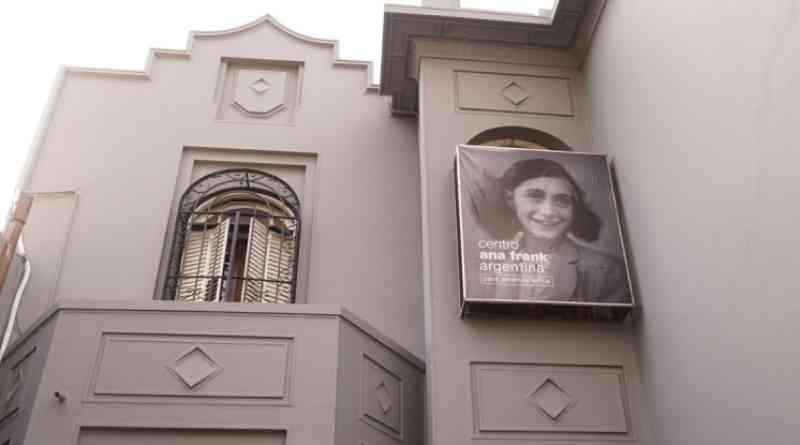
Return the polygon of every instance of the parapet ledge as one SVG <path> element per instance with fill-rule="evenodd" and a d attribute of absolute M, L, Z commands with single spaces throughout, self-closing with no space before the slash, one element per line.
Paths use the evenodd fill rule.
<path fill-rule="evenodd" d="M 227 303 L 191 303 L 159 300 L 149 301 L 108 301 L 69 299 L 61 299 L 38 319 L 18 338 L 10 346 L 6 354 L 7 358 L 26 338 L 30 337 L 58 313 L 83 312 L 173 313 L 194 314 L 248 314 L 293 317 L 323 317 L 338 318 L 354 326 L 363 333 L 397 354 L 420 371 L 425 372 L 426 366 L 424 361 L 384 334 L 379 330 L 340 305 L 297 304 L 293 305 Z"/>
<path fill-rule="evenodd" d="M 259 26 L 270 26 L 282 32 L 290 37 L 309 44 L 332 48 L 333 67 L 353 67 L 365 70 L 365 89 L 370 92 L 379 92 L 379 85 L 373 80 L 373 62 L 369 61 L 349 60 L 340 58 L 340 45 L 338 40 L 323 39 L 307 36 L 292 30 L 282 24 L 271 15 L 267 14 L 253 21 L 238 27 L 217 31 L 190 31 L 186 47 L 181 49 L 150 48 L 144 70 L 129 70 L 74 66 L 64 66 L 63 70 L 69 74 L 89 75 L 114 79 L 127 79 L 150 80 L 156 59 L 162 58 L 190 60 L 194 44 L 196 40 L 220 38 L 238 34 L 255 28 Z"/>

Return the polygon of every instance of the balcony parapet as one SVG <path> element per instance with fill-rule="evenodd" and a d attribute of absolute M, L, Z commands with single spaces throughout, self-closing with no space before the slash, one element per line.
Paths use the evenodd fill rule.
<path fill-rule="evenodd" d="M 0 368 L 4 398 L 9 397 L 5 412 L 0 414 L 0 441 L 10 438 L 13 443 L 71 443 L 96 440 L 108 441 L 149 438 L 171 441 L 198 434 L 251 434 L 264 443 L 422 443 L 424 362 L 348 310 L 338 305 L 282 305 L 230 303 L 130 302 L 61 300 L 14 342 Z"/>

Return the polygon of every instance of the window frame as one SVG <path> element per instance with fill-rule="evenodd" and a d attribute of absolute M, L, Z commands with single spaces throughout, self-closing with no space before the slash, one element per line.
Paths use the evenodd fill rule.
<path fill-rule="evenodd" d="M 244 297 L 232 295 L 232 288 L 243 290 L 246 286 L 244 282 L 250 280 L 247 270 L 240 276 L 234 276 L 233 271 L 240 229 L 247 228 L 247 223 L 239 222 L 238 218 L 266 218 L 270 220 L 281 219 L 294 221 L 293 236 L 290 240 L 292 245 L 291 274 L 290 282 L 276 277 L 275 286 L 275 302 L 294 304 L 297 300 L 297 296 L 301 235 L 301 210 L 299 198 L 290 185 L 278 177 L 264 171 L 247 168 L 230 168 L 215 171 L 200 178 L 190 184 L 181 196 L 177 210 L 173 217 L 174 228 L 163 288 L 163 300 L 180 301 L 181 280 L 199 278 L 183 276 L 182 271 L 187 239 L 192 230 L 192 218 L 199 214 L 213 214 L 215 208 L 233 202 L 233 208 L 225 211 L 236 217 L 230 222 L 233 234 L 223 247 L 222 261 L 229 261 L 228 266 L 217 279 L 221 280 L 220 285 L 227 289 L 212 300 L 207 300 L 207 294 L 201 298 L 187 301 L 218 301 L 231 302 L 244 301 Z M 280 283 L 291 285 L 288 301 L 278 301 Z M 263 205 L 262 201 L 275 203 L 275 214 L 256 209 L 257 204 Z M 212 201 L 227 195 L 234 197 L 217 203 Z M 232 284 L 237 280 L 241 281 L 238 287 Z M 262 269 L 269 268 L 266 262 Z M 252 195 L 249 199 L 241 196 Z"/>

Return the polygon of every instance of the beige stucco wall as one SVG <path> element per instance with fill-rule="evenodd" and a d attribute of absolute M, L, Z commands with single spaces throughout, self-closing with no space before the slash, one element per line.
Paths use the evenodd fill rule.
<path fill-rule="evenodd" d="M 415 120 L 390 117 L 388 99 L 369 86 L 369 67 L 365 64 L 338 61 L 334 42 L 311 39 L 291 33 L 266 18 L 236 32 L 195 34 L 188 52 L 161 52 L 153 58 L 146 74 L 69 70 L 59 86 L 25 188 L 38 193 L 69 191 L 63 198 L 36 200 L 38 216 L 25 237 L 35 249 L 30 253 L 35 265 L 32 288 L 41 290 L 28 296 L 27 306 L 42 308 L 61 298 L 148 301 L 161 296 L 160 276 L 166 260 L 165 239 L 169 238 L 174 201 L 184 190 L 190 173 L 185 163 L 226 160 L 276 172 L 288 165 L 304 166 L 303 214 L 312 209 L 313 219 L 303 221 L 301 265 L 301 302 L 342 304 L 421 357 L 423 341 L 420 267 L 415 259 L 420 257 L 419 178 Z M 226 101 L 230 91 L 227 74 L 235 66 L 272 71 L 290 70 L 286 97 L 288 109 L 266 120 L 239 115 Z M 24 311 L 20 322 L 24 330 L 42 310 Z"/>
<path fill-rule="evenodd" d="M 497 62 L 464 60 L 456 45 L 440 42 L 435 49 L 436 58 L 420 52 L 420 148 L 422 179 L 423 263 L 426 327 L 426 369 L 429 434 L 428 444 L 465 443 L 501 445 L 523 443 L 552 443 L 564 441 L 615 444 L 651 444 L 646 407 L 642 402 L 632 331 L 629 324 L 610 323 L 558 322 L 519 317 L 459 317 L 458 302 L 459 289 L 457 225 L 453 162 L 457 145 L 488 129 L 509 126 L 526 127 L 554 135 L 576 151 L 593 151 L 586 132 L 585 109 L 575 98 L 583 95 L 576 70 L 535 64 L 536 59 L 518 63 L 503 63 L 501 48 L 495 51 Z M 604 407 L 563 422 L 550 422 L 525 398 L 537 388 L 538 379 L 572 372 L 587 392 L 581 396 L 584 404 L 597 403 Z M 495 85 L 498 90 L 511 81 L 523 82 L 532 98 L 527 108 L 520 110 L 486 85 Z M 612 409 L 609 400 L 624 400 L 624 429 L 607 428 L 599 418 Z M 600 369 L 613 369 L 625 374 L 617 388 L 595 384 L 592 373 Z M 569 93 L 553 97 L 551 92 L 533 79 L 563 79 Z M 559 116 L 546 113 L 554 103 L 561 103 L 569 112 Z M 474 98 L 471 92 L 482 87 L 487 93 Z"/>
<path fill-rule="evenodd" d="M 586 104 L 593 147 L 614 157 L 643 310 L 638 325 L 639 357 L 659 443 L 667 445 L 690 444 L 797 444 L 795 413 L 800 412 L 800 391 L 796 381 L 800 370 L 797 348 L 800 287 L 795 276 L 800 265 L 796 226 L 800 222 L 797 135 L 800 64 L 800 2 L 787 0 L 759 3 L 704 1 L 616 1 L 608 1 L 585 66 Z"/>
<path fill-rule="evenodd" d="M 78 301 L 61 299 L 32 333 L 12 347 L 0 366 L 0 387 L 6 402 L 0 411 L 0 443 L 51 444 L 130 444 L 134 443 L 183 444 L 222 438 L 225 444 L 297 445 L 370 443 L 378 445 L 421 444 L 424 364 L 348 311 L 336 305 L 254 305 L 231 303 L 193 305 L 173 302 Z M 376 397 L 382 383 L 385 399 Z M 18 389 L 10 391 L 8 385 L 19 381 Z"/>
<path fill-rule="evenodd" d="M 37 194 L 26 237 L 35 272 L 19 320 L 23 330 L 58 299 L 150 301 L 159 298 L 174 203 L 196 170 L 194 162 L 252 164 L 273 172 L 291 165 L 306 209 L 314 210 L 304 226 L 301 262 L 302 298 L 306 303 L 340 303 L 427 362 L 429 442 L 518 443 L 525 440 L 559 440 L 548 433 L 495 433 L 480 430 L 474 379 L 486 366 L 509 366 L 522 373 L 533 367 L 573 369 L 618 368 L 625 372 L 629 431 L 613 439 L 626 443 L 699 444 L 795 443 L 793 413 L 800 411 L 796 377 L 800 372 L 794 339 L 798 337 L 798 287 L 792 276 L 800 263 L 793 255 L 800 247 L 793 230 L 799 221 L 796 142 L 800 6 L 797 1 L 781 0 L 762 7 L 716 2 L 609 1 L 582 70 L 541 66 L 543 61 L 470 60 L 442 55 L 420 61 L 420 132 L 414 120 L 390 117 L 387 99 L 368 86 L 366 65 L 337 63 L 334 44 L 290 34 L 267 20 L 237 32 L 197 36 L 189 53 L 160 53 L 144 74 L 69 70 L 59 86 L 24 188 Z M 526 126 L 551 133 L 577 149 L 613 155 L 641 310 L 634 323 L 617 325 L 459 319 L 456 306 L 458 287 L 452 165 L 454 146 L 489 128 L 510 125 Z M 460 101 L 457 72 L 505 77 L 567 77 L 575 115 L 556 117 L 504 111 L 490 101 L 473 108 Z M 269 123 L 239 118 L 225 106 L 226 60 L 246 67 L 296 69 L 288 113 Z M 584 435 L 579 440 L 607 441 L 607 437 Z"/>

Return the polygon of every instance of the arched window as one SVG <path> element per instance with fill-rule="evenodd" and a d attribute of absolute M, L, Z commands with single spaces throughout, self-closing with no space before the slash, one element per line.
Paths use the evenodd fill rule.
<path fill-rule="evenodd" d="M 522 127 L 509 126 L 495 128 L 482 132 L 469 140 L 468 145 L 474 145 L 495 146 L 502 147 L 525 148 L 560 150 L 570 150 L 567 144 L 555 137 L 547 133 L 530 128 Z"/>
<path fill-rule="evenodd" d="M 279 178 L 263 172 L 249 169 L 230 169 L 216 172 L 201 178 L 192 184 L 180 200 L 165 290 L 166 298 L 181 301 L 217 301 L 283 303 L 293 303 L 296 283 L 300 226 L 300 202 L 291 187 Z"/>

